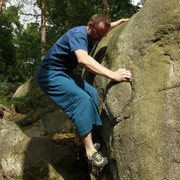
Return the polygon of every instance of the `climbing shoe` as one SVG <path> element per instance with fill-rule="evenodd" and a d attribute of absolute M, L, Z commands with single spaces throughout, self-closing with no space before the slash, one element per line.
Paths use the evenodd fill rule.
<path fill-rule="evenodd" d="M 94 143 L 93 145 L 96 150 L 98 151 L 101 147 L 100 143 Z"/>
<path fill-rule="evenodd" d="M 91 164 L 100 168 L 103 168 L 108 162 L 108 158 L 107 157 L 103 157 L 101 153 L 97 151 L 96 151 L 93 153 L 92 154 L 89 158 L 89 161 Z"/>

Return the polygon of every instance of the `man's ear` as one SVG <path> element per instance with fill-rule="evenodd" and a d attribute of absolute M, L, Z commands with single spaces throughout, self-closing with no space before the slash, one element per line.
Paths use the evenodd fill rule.
<path fill-rule="evenodd" d="M 91 21 L 90 20 L 88 24 L 90 27 L 93 26 L 93 22 Z"/>

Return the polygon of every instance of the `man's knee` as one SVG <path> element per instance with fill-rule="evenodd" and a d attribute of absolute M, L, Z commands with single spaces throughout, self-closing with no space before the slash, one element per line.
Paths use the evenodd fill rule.
<path fill-rule="evenodd" d="M 97 99 L 98 97 L 98 92 L 97 91 L 93 86 L 89 92 L 89 94 L 93 99 Z"/>
<path fill-rule="evenodd" d="M 76 99 L 76 103 L 78 104 L 85 105 L 85 106 L 92 103 L 93 101 L 92 97 L 88 94 L 86 93 L 81 93 L 81 95 L 80 93 Z"/>

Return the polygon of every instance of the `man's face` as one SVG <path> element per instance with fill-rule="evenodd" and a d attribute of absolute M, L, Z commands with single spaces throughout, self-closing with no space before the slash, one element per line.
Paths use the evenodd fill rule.
<path fill-rule="evenodd" d="M 91 42 L 96 43 L 94 42 L 99 42 L 108 32 L 109 31 L 109 27 L 108 27 L 103 23 L 105 22 L 100 22 L 97 27 L 96 29 L 93 25 L 91 26 L 90 27 L 90 31 L 89 35 Z"/>

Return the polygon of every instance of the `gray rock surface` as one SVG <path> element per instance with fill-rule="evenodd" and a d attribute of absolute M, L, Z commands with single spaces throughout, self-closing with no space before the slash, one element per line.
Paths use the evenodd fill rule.
<path fill-rule="evenodd" d="M 66 114 L 60 109 L 56 110 L 55 112 L 46 114 L 46 115 L 41 118 L 40 125 L 44 130 L 46 132 L 56 133 L 57 132 L 66 132 L 75 133 L 75 127 L 72 121 L 73 120 L 70 120 Z"/>
<path fill-rule="evenodd" d="M 34 77 L 30 79 L 25 83 L 20 85 L 17 89 L 13 95 L 14 98 L 16 98 L 24 96 L 28 93 L 36 90 L 37 92 L 43 94 L 43 93 L 38 85 L 35 77 Z"/>
<path fill-rule="evenodd" d="M 17 144 L 27 138 L 27 137 L 14 123 L 7 121 L 3 119 L 0 119 L 0 159 L 4 153 L 5 152 L 9 149 L 10 149 Z"/>
<path fill-rule="evenodd" d="M 0 119 L 0 172 L 8 179 L 17 180 L 34 179 L 57 179 L 61 180 L 66 179 L 72 180 L 77 179 L 77 161 L 73 155 L 73 151 L 64 146 L 58 144 L 53 141 L 49 138 L 44 137 L 32 138 L 27 138 L 19 128 L 13 123 L 6 120 Z"/>
<path fill-rule="evenodd" d="M 114 180 L 125 180 L 129 179 L 138 180 L 176 180 L 180 178 L 180 110 L 180 29 L 180 4 L 179 0 L 163 1 L 165 0 L 147 0 L 142 9 L 127 22 L 111 31 L 98 45 L 94 51 L 93 56 L 103 65 L 113 70 L 120 68 L 125 68 L 130 70 L 133 75 L 132 83 L 125 82 L 121 83 L 114 83 L 103 77 L 93 75 L 87 72 L 84 73 L 84 78 L 95 86 L 99 93 L 100 112 L 104 124 L 101 130 L 101 134 L 106 144 L 110 159 L 109 163 L 111 172 Z"/>

